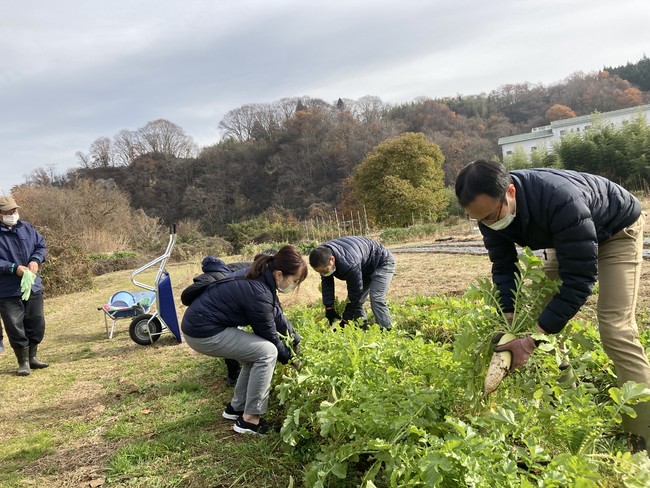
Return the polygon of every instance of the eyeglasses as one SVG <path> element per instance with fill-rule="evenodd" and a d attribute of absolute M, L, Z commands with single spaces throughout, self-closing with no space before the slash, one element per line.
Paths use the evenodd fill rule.
<path fill-rule="evenodd" d="M 477 222 L 485 225 L 489 225 L 493 224 L 498 221 L 501 214 L 502 208 L 505 201 L 505 197 L 501 201 L 498 211 L 495 217 L 493 213 L 491 214 L 487 217 L 483 219 L 478 219 Z"/>
<path fill-rule="evenodd" d="M 14 209 L 6 211 L 0 211 L 0 214 L 3 215 L 13 215 L 17 213 L 18 213 L 18 208 L 14 208 Z"/>

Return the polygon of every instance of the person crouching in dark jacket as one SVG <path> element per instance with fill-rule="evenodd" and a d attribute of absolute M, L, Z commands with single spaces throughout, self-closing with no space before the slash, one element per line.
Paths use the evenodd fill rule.
<path fill-rule="evenodd" d="M 214 282 L 228 277 L 233 273 L 244 274 L 252 265 L 254 261 L 263 255 L 274 255 L 277 251 L 274 249 L 268 249 L 255 255 L 252 261 L 235 262 L 227 264 L 221 259 L 213 256 L 206 256 L 202 261 L 202 274 L 197 276 L 193 280 L 193 284 L 187 287 L 181 294 L 181 301 L 184 305 L 188 306 L 205 290 L 207 285 Z M 241 369 L 239 362 L 231 358 L 223 358 L 227 369 L 226 384 L 229 386 L 235 386 Z"/>
<path fill-rule="evenodd" d="M 294 347 L 301 339 L 284 315 L 276 292 L 289 293 L 298 287 L 308 275 L 307 266 L 300 254 L 293 246 L 284 246 L 273 256 L 264 255 L 258 258 L 244 276 L 234 275 L 211 284 L 185 311 L 181 326 L 187 344 L 196 351 L 209 356 L 231 358 L 240 362 L 242 366 L 232 399 L 222 414 L 224 418 L 236 421 L 232 429 L 239 433 L 263 434 L 268 431 L 268 426 L 262 417 L 267 408 L 274 368 L 277 360 L 286 365 L 292 358 L 292 352 L 283 342 L 280 335 L 293 335 Z M 253 333 L 238 328 L 250 324 Z"/>

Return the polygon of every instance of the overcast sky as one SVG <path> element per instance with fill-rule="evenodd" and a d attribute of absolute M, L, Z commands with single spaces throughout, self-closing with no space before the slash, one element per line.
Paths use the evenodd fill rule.
<path fill-rule="evenodd" d="M 87 150 L 97 137 L 112 137 L 123 129 L 135 130 L 160 117 L 177 124 L 201 146 L 215 144 L 221 135 L 216 127 L 226 112 L 247 103 L 270 102 L 284 97 L 307 96 L 328 101 L 374 95 L 389 103 L 408 102 L 420 96 L 436 97 L 487 93 L 506 83 L 558 83 L 575 71 L 591 72 L 636 61 L 649 54 L 650 3 L 646 0 L 452 0 L 76 0 L 0 0 L 0 191 L 7 192 L 36 168 L 55 164 L 58 174 L 78 165 L 74 153 Z"/>

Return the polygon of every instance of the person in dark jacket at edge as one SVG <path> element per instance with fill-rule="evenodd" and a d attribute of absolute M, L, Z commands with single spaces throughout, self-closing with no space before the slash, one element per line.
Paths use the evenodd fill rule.
<path fill-rule="evenodd" d="M 309 258 L 311 267 L 321 275 L 322 293 L 322 300 L 326 310 L 326 316 L 331 326 L 336 319 L 341 321 L 339 325 L 343 328 L 349 321 L 363 318 L 365 328 L 367 322 L 364 307 L 365 300 L 370 297 L 371 308 L 379 326 L 387 331 L 392 326 L 390 313 L 386 301 L 386 297 L 395 269 L 395 261 L 391 252 L 380 243 L 365 237 L 347 236 L 324 242 L 311 251 Z M 334 308 L 335 294 L 335 278 L 346 281 L 348 297 L 348 301 L 341 317 Z"/>
<path fill-rule="evenodd" d="M 643 256 L 643 231 L 645 216 L 637 199 L 622 187 L 602 177 L 573 171 L 546 168 L 517 170 L 509 172 L 499 163 L 477 160 L 464 167 L 456 178 L 455 191 L 460 204 L 472 218 L 476 219 L 492 264 L 492 278 L 500 293 L 503 311 L 512 315 L 517 257 L 516 244 L 534 249 L 544 249 L 544 270 L 551 279 L 561 278 L 560 290 L 550 301 L 537 319 L 537 333 L 558 334 L 587 300 L 597 279 L 599 283 L 597 317 L 600 337 L 605 351 L 614 364 L 619 386 L 629 380 L 650 386 L 650 366 L 643 347 L 639 340 L 635 314 Z M 650 441 L 650 401 L 634 405 L 637 417 L 623 416 L 623 428 L 627 432 L 631 451 L 643 451 Z M 513 354 L 512 369 L 524 366 L 538 345 L 530 335 L 497 347 L 494 351 L 509 351 Z"/>
<path fill-rule="evenodd" d="M 44 337 L 45 327 L 44 308 L 41 279 L 39 273 L 39 267 L 45 261 L 46 247 L 44 238 L 33 226 L 19 217 L 19 208 L 12 196 L 0 196 L 0 214 L 2 219 L 0 223 L 0 313 L 9 342 L 15 353 L 18 363 L 17 375 L 22 376 L 30 375 L 32 369 L 48 368 L 48 363 L 36 359 L 38 347 Z M 32 276 L 31 289 L 28 282 L 26 291 L 21 289 L 24 275 Z"/>
<path fill-rule="evenodd" d="M 239 361 L 242 365 L 231 402 L 227 405 L 222 415 L 226 419 L 235 420 L 233 428 L 237 433 L 265 434 L 270 428 L 262 416 L 267 408 L 273 374 L 276 362 L 289 363 L 293 356 L 291 349 L 280 339 L 280 334 L 293 336 L 294 351 L 300 339 L 283 312 L 276 292 L 291 293 L 304 281 L 308 274 L 307 266 L 297 249 L 292 246 L 284 246 L 274 256 L 264 255 L 258 258 L 243 276 L 237 274 L 210 284 L 204 292 L 194 300 L 185 312 L 181 326 L 187 344 L 197 352 L 211 356 L 229 358 Z M 240 329 L 243 325 L 251 325 L 253 333 Z"/>
<path fill-rule="evenodd" d="M 193 280 L 193 284 L 186 288 L 181 295 L 181 302 L 188 307 L 194 299 L 204 291 L 207 284 L 227 277 L 232 273 L 248 270 L 256 259 L 263 255 L 274 255 L 277 251 L 274 249 L 268 249 L 254 256 L 253 261 L 226 263 L 219 258 L 212 256 L 206 256 L 202 261 L 202 274 L 197 276 Z M 226 384 L 229 386 L 235 386 L 241 367 L 238 361 L 230 358 L 223 358 L 227 369 Z"/>

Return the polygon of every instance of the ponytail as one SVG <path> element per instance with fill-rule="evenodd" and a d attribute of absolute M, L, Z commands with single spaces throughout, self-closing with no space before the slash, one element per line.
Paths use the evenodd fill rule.
<path fill-rule="evenodd" d="M 275 256 L 267 255 L 261 255 L 255 260 L 246 275 L 246 278 L 253 279 L 257 278 L 262 275 L 263 271 L 268 267 L 270 267 L 270 262 L 271 264 Z"/>
<path fill-rule="evenodd" d="M 308 271 L 307 266 L 300 253 L 294 246 L 286 245 L 280 249 L 277 253 L 271 256 L 267 255 L 260 256 L 256 259 L 246 275 L 246 278 L 253 279 L 260 277 L 266 268 L 268 268 L 273 271 L 278 270 L 284 275 L 298 275 L 301 283 L 307 277 Z"/>

